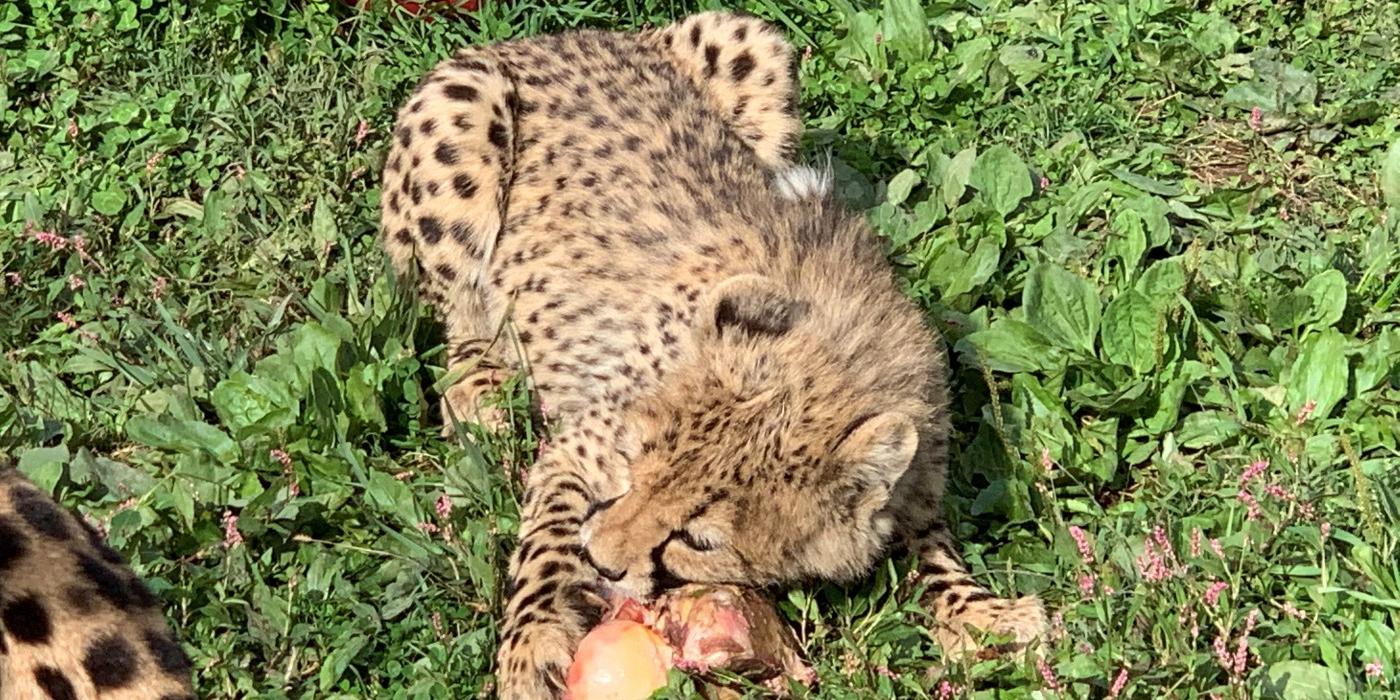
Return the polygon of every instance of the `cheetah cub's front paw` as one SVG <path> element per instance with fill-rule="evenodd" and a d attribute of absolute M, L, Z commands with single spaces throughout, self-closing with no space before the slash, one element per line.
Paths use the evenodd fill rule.
<path fill-rule="evenodd" d="M 501 700 L 555 700 L 561 697 L 566 686 L 566 677 L 579 637 L 566 626 L 546 624 L 531 624 L 521 627 L 505 641 L 498 654 L 498 695 Z"/>
<path fill-rule="evenodd" d="M 451 438 L 457 425 L 464 422 L 475 422 L 488 432 L 499 433 L 509 426 L 509 414 L 498 406 L 491 405 L 490 398 L 510 376 L 508 372 L 498 369 L 483 369 L 467 375 L 446 390 L 441 398 L 442 434 L 443 438 Z"/>
<path fill-rule="evenodd" d="M 944 654 L 945 660 L 958 661 L 974 654 L 980 657 L 989 657 L 1008 652 L 1033 651 L 1050 629 L 1043 604 L 1036 595 L 1011 599 L 995 598 L 977 601 L 949 619 L 939 621 L 933 633 Z M 993 647 L 985 647 L 978 641 L 988 635 L 1011 639 Z"/>

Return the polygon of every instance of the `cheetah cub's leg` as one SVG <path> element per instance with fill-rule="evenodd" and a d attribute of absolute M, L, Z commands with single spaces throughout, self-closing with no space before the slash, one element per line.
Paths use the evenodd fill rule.
<path fill-rule="evenodd" d="M 934 520 L 912 539 L 909 546 L 919 557 L 919 572 L 926 587 L 923 603 L 932 613 L 937 625 L 933 633 L 947 659 L 956 661 L 980 650 L 978 642 L 984 632 L 1009 637 L 1010 641 L 990 651 L 1017 652 L 1027 650 L 1049 630 L 1042 602 L 1035 595 L 1012 599 L 1000 598 L 972 579 L 958 552 L 953 538 L 944 521 Z"/>
<path fill-rule="evenodd" d="M 499 415 L 480 415 L 481 400 L 508 375 L 507 353 L 487 353 L 496 326 L 487 315 L 480 291 L 501 228 L 514 158 L 514 108 L 517 103 L 515 86 L 488 49 L 467 49 L 437 66 L 399 112 L 386 165 L 381 201 L 381 216 L 386 250 L 399 274 L 417 270 L 423 294 L 445 322 L 452 356 L 448 371 L 466 372 L 443 396 L 444 433 L 451 433 L 454 418 L 483 420 L 491 428 L 499 427 Z"/>
<path fill-rule="evenodd" d="M 501 700 L 547 700 L 558 697 L 564 689 L 564 678 L 579 640 L 598 623 L 607 604 L 597 587 L 598 573 L 583 557 L 579 530 L 600 486 L 600 470 L 586 461 L 600 456 L 600 445 L 576 431 L 567 431 L 558 437 L 531 470 L 522 508 L 520 543 L 512 558 L 509 571 L 510 582 L 498 658 L 498 682 Z"/>
<path fill-rule="evenodd" d="M 797 112 L 798 89 L 793 49 L 778 29 L 761 19 L 724 12 L 707 12 L 690 16 L 663 29 L 655 36 L 682 74 L 691 78 L 733 130 L 768 167 L 776 171 L 789 166 L 802 132 L 802 125 Z"/>

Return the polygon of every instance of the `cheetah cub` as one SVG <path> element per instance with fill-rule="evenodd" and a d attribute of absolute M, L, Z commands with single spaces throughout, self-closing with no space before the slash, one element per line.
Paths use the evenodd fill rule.
<path fill-rule="evenodd" d="M 522 369 L 561 428 L 528 476 L 498 655 L 498 691 L 507 700 L 557 698 L 576 643 L 600 616 L 598 581 L 642 598 L 687 581 L 761 585 L 859 577 L 896 547 L 918 552 L 937 639 L 952 656 L 973 649 L 976 629 L 1004 634 L 1025 646 L 1046 628 L 1042 606 L 1036 598 L 1000 599 L 969 577 L 940 516 L 949 428 L 943 354 L 919 309 L 899 292 L 880 245 L 863 220 L 832 201 L 829 175 L 791 164 L 799 133 L 794 52 L 775 27 L 748 16 L 707 12 L 637 35 L 586 31 L 465 49 L 430 72 L 399 114 L 382 187 L 383 242 L 399 273 L 414 273 L 445 324 L 456 382 L 443 397 L 444 422 L 494 419 L 481 401 L 505 377 Z"/>
<path fill-rule="evenodd" d="M 173 637 L 154 596 L 91 527 L 53 502 L 11 467 L 0 462 L 0 700 L 193 700 L 190 664 L 181 646 Z"/>

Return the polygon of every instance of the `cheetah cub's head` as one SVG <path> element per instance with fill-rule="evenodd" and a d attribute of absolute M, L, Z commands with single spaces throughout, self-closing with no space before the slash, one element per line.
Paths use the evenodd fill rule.
<path fill-rule="evenodd" d="M 709 294 L 697 313 L 693 356 L 669 377 L 662 392 L 640 403 L 628 424 L 638 429 L 629 489 L 618 497 L 594 505 L 581 530 L 586 555 L 601 575 L 625 592 L 644 598 L 687 582 L 763 585 L 809 579 L 847 579 L 863 574 L 883 551 L 894 524 L 889 500 L 919 447 L 920 404 L 895 397 L 874 395 L 850 366 L 871 361 L 842 355 L 839 320 L 816 318 L 814 308 L 765 276 L 743 275 L 723 282 Z"/>

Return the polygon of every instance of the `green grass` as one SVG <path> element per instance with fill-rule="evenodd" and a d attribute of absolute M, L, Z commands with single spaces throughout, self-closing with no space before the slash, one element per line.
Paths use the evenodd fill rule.
<path fill-rule="evenodd" d="M 846 2 L 765 0 L 746 7 L 785 26 L 800 48 L 808 155 L 834 155 L 842 194 L 885 235 L 908 289 L 947 337 L 956 398 L 951 513 L 979 578 L 1001 592 L 1039 592 L 1057 616 L 1044 666 L 997 659 L 948 670 L 957 698 L 1100 697 L 1125 673 L 1121 697 L 1377 697 L 1400 691 L 1400 303 L 1400 23 L 1382 1 L 1111 0 L 1017 3 L 1005 0 Z M 207 698 L 467 698 L 489 690 L 503 562 L 514 540 L 517 473 L 535 454 L 529 427 L 472 445 L 437 437 L 434 383 L 443 373 L 439 330 L 390 280 L 375 240 L 377 181 L 394 110 L 425 69 L 457 46 L 579 26 L 637 28 L 698 9 L 682 1 L 489 3 L 473 18 L 429 21 L 321 1 L 20 0 L 0 8 L 0 443 L 37 481 L 109 527 L 111 539 L 161 595 L 192 653 Z M 782 603 L 821 679 L 820 698 L 944 697 L 926 671 L 938 660 L 900 561 L 853 587 L 814 586 L 787 593 Z M 1242 483 L 1250 465 L 1267 459 L 1267 470 Z M 242 542 L 226 547 L 232 516 Z"/>

